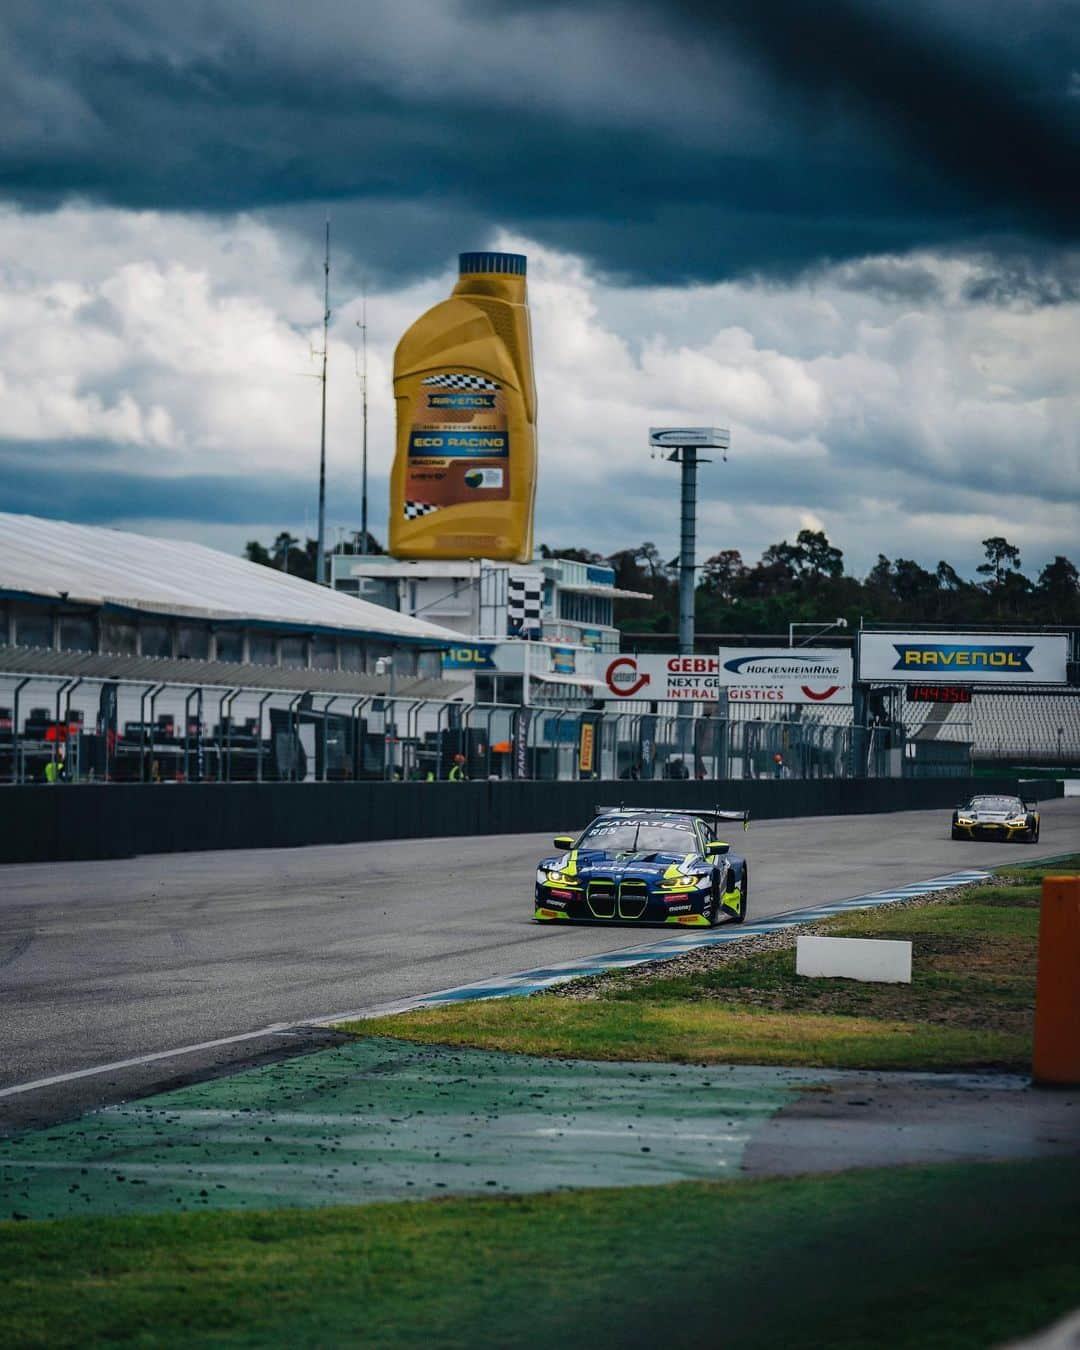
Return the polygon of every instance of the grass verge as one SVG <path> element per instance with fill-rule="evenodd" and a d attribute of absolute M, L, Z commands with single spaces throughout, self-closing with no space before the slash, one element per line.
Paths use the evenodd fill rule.
<path fill-rule="evenodd" d="M 1038 931 L 1039 887 L 1022 881 L 966 888 L 929 903 L 850 912 L 815 926 L 815 931 L 841 936 L 905 939 L 913 943 L 913 982 L 907 986 L 796 976 L 794 945 L 739 956 L 738 946 L 704 950 L 639 971 L 615 972 L 590 981 L 588 1002 L 558 994 L 458 1004 L 345 1025 L 350 1032 L 533 1054 L 593 1059 L 638 1059 L 910 1070 L 1007 1069 L 1026 1072 L 1030 1064 Z"/>
<path fill-rule="evenodd" d="M 623 998 L 615 995 L 585 1002 L 540 995 L 527 999 L 500 999 L 410 1013 L 345 1026 L 360 1035 L 392 1036 L 409 1041 L 476 1047 L 531 1055 L 599 1060 L 657 1061 L 911 1070 L 938 1070 L 1021 1067 L 1030 1063 L 1030 1038 L 975 1030 L 968 1031 L 872 1018 L 804 1013 L 749 1012 L 735 1003 L 688 1001 L 676 997 Z"/>
<path fill-rule="evenodd" d="M 0 1224 L 0 1261 L 6 1274 L 0 1337 L 6 1345 L 62 1347 L 107 1344 L 240 1346 L 282 1344 L 396 1347 L 670 1346 L 804 1347 L 968 1350 L 1032 1332 L 1069 1311 L 1075 1298 L 1075 1271 L 1080 1260 L 1080 1160 L 860 1172 L 820 1177 L 385 1206 L 53 1223 Z"/>
<path fill-rule="evenodd" d="M 1023 879 L 1034 882 L 1041 882 L 1045 876 L 1077 875 L 1080 871 L 1080 854 L 1071 854 L 1043 863 L 1002 867 L 998 869 L 998 876 Z"/>

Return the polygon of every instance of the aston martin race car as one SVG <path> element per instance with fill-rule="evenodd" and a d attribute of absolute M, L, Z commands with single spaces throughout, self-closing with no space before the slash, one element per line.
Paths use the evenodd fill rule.
<path fill-rule="evenodd" d="M 969 839 L 1021 840 L 1033 843 L 1038 842 L 1040 829 L 1040 813 L 1016 796 L 986 795 L 972 798 L 958 807 L 952 814 L 951 835 L 952 840 Z"/>
<path fill-rule="evenodd" d="M 748 812 L 599 807 L 595 819 L 579 837 L 557 836 L 553 843 L 560 852 L 539 862 L 536 874 L 534 919 L 541 922 L 639 923 L 684 926 L 713 926 L 724 922 L 743 923 L 748 909 L 748 863 L 717 837 L 721 821 L 738 821 L 747 827 Z"/>

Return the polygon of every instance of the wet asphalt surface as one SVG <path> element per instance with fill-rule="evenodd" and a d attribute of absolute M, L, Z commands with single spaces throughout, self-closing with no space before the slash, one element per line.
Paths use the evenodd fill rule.
<path fill-rule="evenodd" d="M 657 930 L 593 927 L 547 929 L 530 922 L 534 862 L 552 849 L 549 835 L 370 843 L 297 849 L 151 856 L 119 861 L 7 866 L 0 870 L 0 1089 L 156 1052 L 165 1056 L 150 1065 L 64 1082 L 31 1094 L 0 1097 L 0 1129 L 16 1127 L 240 1064 L 281 1057 L 326 1035 L 294 1030 L 298 1025 L 544 964 L 640 944 Z M 1044 803 L 1042 839 L 1037 847 L 949 841 L 947 813 L 937 811 L 760 822 L 731 841 L 750 861 L 752 919 L 967 869 L 1046 857 L 1080 848 L 1080 798 Z M 192 1055 L 167 1057 L 173 1049 L 273 1027 L 269 1034 Z"/>

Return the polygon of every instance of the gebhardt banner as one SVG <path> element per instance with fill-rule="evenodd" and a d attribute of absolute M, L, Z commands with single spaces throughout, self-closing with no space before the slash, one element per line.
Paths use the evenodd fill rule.
<path fill-rule="evenodd" d="M 608 698 L 664 701 L 675 700 L 716 701 L 720 687 L 718 658 L 708 656 L 667 656 L 654 654 L 634 656 L 624 654 L 611 659 L 603 669 L 601 693 Z"/>
<path fill-rule="evenodd" d="M 860 681 L 888 683 L 1033 684 L 1065 684 L 1067 679 L 1068 637 L 1064 635 L 961 633 L 858 633 Z"/>
<path fill-rule="evenodd" d="M 721 667 L 721 683 L 727 686 L 730 702 L 819 704 L 852 704 L 852 654 L 847 649 L 823 649 L 800 647 L 766 649 L 720 648 L 718 655 Z"/>
<path fill-rule="evenodd" d="M 715 701 L 726 688 L 730 700 L 746 702 L 828 703 L 851 704 L 851 653 L 826 649 L 758 650 L 742 648 L 724 648 L 715 656 L 620 655 L 611 659 L 603 669 L 603 694 L 609 698 L 666 701 Z"/>

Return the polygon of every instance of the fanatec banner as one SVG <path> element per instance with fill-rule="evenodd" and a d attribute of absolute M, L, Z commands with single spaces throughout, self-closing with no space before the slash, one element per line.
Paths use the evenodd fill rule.
<path fill-rule="evenodd" d="M 765 649 L 741 648 L 720 648 L 718 654 L 720 665 L 720 683 L 727 686 L 729 702 L 817 704 L 852 704 L 852 656 L 849 650 L 798 647 Z"/>
<path fill-rule="evenodd" d="M 859 677 L 862 682 L 892 683 L 1023 684 L 1065 684 L 1067 679 L 1068 635 L 961 633 L 883 633 L 859 632 Z"/>

